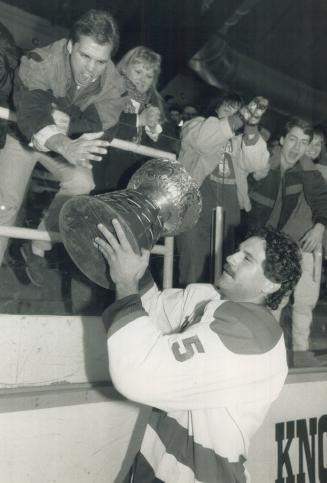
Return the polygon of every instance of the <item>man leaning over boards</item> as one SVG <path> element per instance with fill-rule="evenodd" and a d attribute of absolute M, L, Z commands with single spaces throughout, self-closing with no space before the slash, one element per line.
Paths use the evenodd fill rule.
<path fill-rule="evenodd" d="M 95 238 L 95 243 L 109 264 L 111 277 L 116 287 L 116 302 L 110 306 L 103 315 L 108 331 L 108 349 L 111 377 L 117 389 L 128 398 L 153 407 L 133 470 L 133 483 L 156 482 L 174 483 L 189 482 L 224 483 L 242 483 L 248 481 L 245 463 L 250 438 L 260 426 L 271 404 L 279 395 L 287 374 L 286 351 L 282 332 L 270 309 L 276 309 L 284 295 L 292 291 L 300 276 L 300 253 L 296 244 L 282 233 L 264 228 L 241 243 L 238 251 L 228 257 L 218 287 L 207 284 L 193 284 L 184 289 L 169 289 L 159 292 L 147 270 L 149 252 L 144 249 L 140 255 L 134 253 L 118 221 L 112 220 L 117 238 L 103 225 L 98 226 L 103 236 Z"/>
<path fill-rule="evenodd" d="M 14 96 L 17 113 L 19 132 L 8 136 L 5 148 L 0 153 L 0 225 L 13 225 L 22 202 L 33 169 L 37 160 L 60 181 L 60 188 L 50 207 L 48 221 L 42 220 L 39 229 L 52 229 L 57 226 L 57 218 L 59 210 L 65 197 L 89 193 L 94 187 L 91 161 L 101 161 L 109 142 L 100 139 L 104 130 L 116 124 L 124 103 L 123 88 L 121 78 L 111 60 L 111 56 L 117 48 L 119 40 L 118 28 L 112 16 L 106 11 L 90 10 L 77 20 L 72 27 L 69 39 L 62 39 L 42 48 L 37 48 L 23 57 L 16 78 Z M 46 250 L 51 249 L 51 244 L 35 240 L 32 244 L 25 244 L 22 249 L 22 254 L 27 264 L 27 273 L 34 285 L 42 285 L 43 281 L 41 268 L 46 264 L 42 261 Z M 3 259 L 7 244 L 7 239 L 0 237 L 0 265 Z"/>

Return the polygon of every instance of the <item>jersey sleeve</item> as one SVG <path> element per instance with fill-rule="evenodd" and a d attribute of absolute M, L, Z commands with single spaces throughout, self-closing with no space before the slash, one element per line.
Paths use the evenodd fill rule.
<path fill-rule="evenodd" d="M 285 366 L 280 362 L 285 360 L 282 355 L 282 344 L 278 353 L 271 348 L 258 349 L 251 330 L 239 321 L 233 314 L 233 307 L 227 306 L 222 313 L 221 308 L 226 304 L 221 301 L 212 308 L 210 302 L 206 305 L 199 322 L 191 324 L 183 332 L 164 334 L 153 320 L 153 316 L 143 308 L 141 301 L 133 299 L 124 309 L 117 312 L 115 321 L 109 330 L 108 347 L 110 372 L 113 382 L 118 390 L 129 399 L 167 411 L 205 409 L 233 404 L 270 400 L 273 392 L 272 381 L 285 377 Z M 242 349 L 246 340 L 247 350 Z M 256 348 L 251 351 L 252 344 Z"/>
<path fill-rule="evenodd" d="M 135 302 L 135 297 L 137 297 L 138 305 L 138 309 L 135 313 L 131 311 L 131 318 L 138 316 L 140 305 L 142 308 L 142 315 L 146 315 L 155 327 L 165 335 L 179 329 L 182 313 L 184 294 L 183 289 L 168 289 L 163 292 L 159 291 L 157 286 L 151 278 L 151 281 L 141 295 L 134 296 L 133 301 L 133 305 Z M 118 319 L 123 318 L 126 310 L 121 308 L 129 305 L 129 296 L 109 306 L 104 312 L 103 317 L 105 327 L 110 333 L 110 328 L 116 323 Z"/>

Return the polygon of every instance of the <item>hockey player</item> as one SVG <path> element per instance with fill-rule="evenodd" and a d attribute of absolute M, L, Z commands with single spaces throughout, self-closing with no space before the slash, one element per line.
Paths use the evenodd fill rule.
<path fill-rule="evenodd" d="M 117 238 L 103 225 L 98 226 L 104 238 L 96 237 L 95 242 L 109 264 L 111 278 L 115 284 L 117 301 L 104 312 L 104 321 L 108 329 L 108 348 L 110 372 L 114 385 L 128 399 L 154 407 L 134 466 L 133 483 L 153 482 L 178 483 L 187 482 L 238 483 L 247 482 L 245 463 L 250 438 L 260 426 L 271 404 L 279 395 L 287 374 L 286 352 L 282 331 L 269 309 L 275 309 L 285 294 L 291 292 L 301 274 L 299 248 L 285 235 L 265 228 L 241 243 L 238 251 L 229 257 L 217 288 L 206 284 L 193 284 L 184 289 L 167 289 L 160 292 L 153 282 L 147 269 L 149 252 L 143 249 L 140 255 L 133 251 L 118 221 L 112 220 Z"/>

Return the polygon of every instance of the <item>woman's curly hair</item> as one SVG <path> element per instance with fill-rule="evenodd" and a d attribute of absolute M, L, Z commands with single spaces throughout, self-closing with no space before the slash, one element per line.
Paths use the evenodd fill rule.
<path fill-rule="evenodd" d="M 270 309 L 275 310 L 277 309 L 283 297 L 291 294 L 295 287 L 302 273 L 301 264 L 301 252 L 298 244 L 285 234 L 270 227 L 255 228 L 255 230 L 248 234 L 248 237 L 255 236 L 265 240 L 266 244 L 265 251 L 265 260 L 263 266 L 265 276 L 273 282 L 282 284 L 279 290 L 267 296 L 265 303 Z"/>

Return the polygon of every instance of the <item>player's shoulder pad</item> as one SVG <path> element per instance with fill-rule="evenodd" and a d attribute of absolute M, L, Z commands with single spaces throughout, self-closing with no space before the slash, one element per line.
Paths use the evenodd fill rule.
<path fill-rule="evenodd" d="M 231 351 L 238 354 L 258 354 L 267 352 L 273 348 L 280 339 L 282 332 L 276 320 L 266 307 L 252 303 L 239 303 L 228 301 L 218 307 L 214 314 L 214 319 L 210 326 L 211 330 L 216 333 L 225 346 Z"/>

